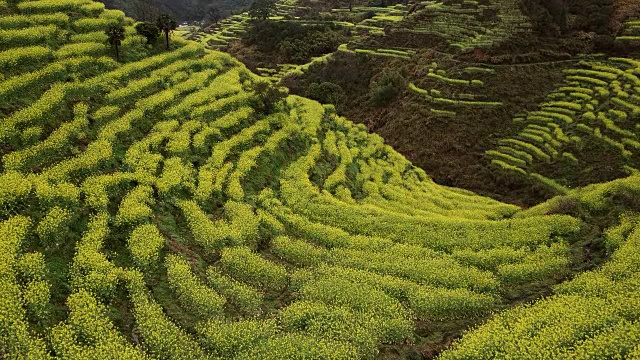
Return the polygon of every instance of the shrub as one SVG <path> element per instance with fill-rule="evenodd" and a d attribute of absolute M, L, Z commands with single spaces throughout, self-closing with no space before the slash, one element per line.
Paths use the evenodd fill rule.
<path fill-rule="evenodd" d="M 253 20 L 266 20 L 272 13 L 275 9 L 275 1 L 271 0 L 254 0 L 249 9 L 248 14 Z"/>
<path fill-rule="evenodd" d="M 262 294 L 252 287 L 225 275 L 220 272 L 215 268 L 211 266 L 207 270 L 207 278 L 208 282 L 212 288 L 226 298 L 231 303 L 244 313 L 254 315 L 259 313 L 263 298 Z"/>
<path fill-rule="evenodd" d="M 373 79 L 370 85 L 369 99 L 376 106 L 384 106 L 397 97 L 406 86 L 407 81 L 404 75 L 399 71 L 385 69 L 378 77 Z"/>
<path fill-rule="evenodd" d="M 46 275 L 46 266 L 44 257 L 43 253 L 35 252 L 22 255 L 17 265 L 23 279 L 30 280 L 36 280 L 34 281 L 44 280 Z"/>
<path fill-rule="evenodd" d="M 205 353 L 196 341 L 189 336 L 185 331 L 171 321 L 164 312 L 162 306 L 153 300 L 148 293 L 141 273 L 137 272 L 131 272 L 127 274 L 128 280 L 128 288 L 133 306 L 133 312 L 136 322 L 138 330 L 144 342 L 146 349 L 157 358 L 182 359 L 206 359 Z"/>
<path fill-rule="evenodd" d="M 136 24 L 135 28 L 137 33 L 142 36 L 144 36 L 147 40 L 147 45 L 150 45 L 156 43 L 160 36 L 160 30 L 156 24 L 151 22 L 143 22 Z"/>
<path fill-rule="evenodd" d="M 277 54 L 284 62 L 294 64 L 305 64 L 310 62 L 312 57 L 319 57 L 334 52 L 339 45 L 346 42 L 343 28 L 337 25 L 315 24 L 301 24 L 297 22 L 267 21 L 260 21 L 252 24 L 242 38 L 243 43 L 248 46 L 257 46 L 260 51 L 267 53 L 277 52 Z"/>
<path fill-rule="evenodd" d="M 15 68 L 19 68 L 31 63 L 40 63 L 45 62 L 51 57 L 51 51 L 48 47 L 38 46 L 31 46 L 27 47 L 22 47 L 0 52 L 0 68 L 2 68 L 4 74 L 10 74 Z"/>
<path fill-rule="evenodd" d="M 105 213 L 100 213 L 92 218 L 89 223 L 88 229 L 84 234 L 78 245 L 71 269 L 71 285 L 74 290 L 86 290 L 98 296 L 106 297 L 110 297 L 113 293 L 118 282 L 118 277 L 115 266 L 108 260 L 104 254 L 100 252 L 104 241 L 109 233 L 108 220 L 108 215 Z"/>
<path fill-rule="evenodd" d="M 54 327 L 50 334 L 51 343 L 57 356 L 65 358 L 117 358 L 137 360 L 148 359 L 140 350 L 129 343 L 115 327 L 107 315 L 107 308 L 87 291 L 80 291 L 68 296 L 66 304 L 69 310 L 69 315 L 66 321 Z"/>
<path fill-rule="evenodd" d="M 197 325 L 196 330 L 201 338 L 202 343 L 211 350 L 217 356 L 228 359 L 235 358 L 238 354 L 249 350 L 259 344 L 274 336 L 279 331 L 277 323 L 274 319 L 269 319 L 265 320 L 243 320 L 229 323 L 218 320 L 210 320 Z"/>
<path fill-rule="evenodd" d="M 153 188 L 145 185 L 140 185 L 124 197 L 121 203 L 116 216 L 116 224 L 135 224 L 149 220 L 152 215 L 152 209 L 148 206 L 154 204 Z"/>
<path fill-rule="evenodd" d="M 0 216 L 6 216 L 10 214 L 17 213 L 21 207 L 25 205 L 33 186 L 30 180 L 29 182 L 26 177 L 16 172 L 10 172 L 8 171 L 0 174 Z"/>
<path fill-rule="evenodd" d="M 48 25 L 44 26 L 35 26 L 24 29 L 16 29 L 0 30 L 0 49 L 7 49 L 13 47 L 35 45 L 44 44 L 55 39 L 57 35 L 57 27 L 54 25 Z"/>
<path fill-rule="evenodd" d="M 338 85 L 334 83 L 328 82 L 323 82 L 319 83 L 312 83 L 307 87 L 305 95 L 310 98 L 318 101 L 324 104 L 332 104 L 339 108 L 342 103 L 344 99 L 345 93 L 343 89 Z"/>
<path fill-rule="evenodd" d="M 316 266 L 327 260 L 328 254 L 326 250 L 300 240 L 293 240 L 285 236 L 279 236 L 272 241 L 271 247 L 271 251 L 277 256 L 288 262 L 293 263 L 299 266 Z"/>
<path fill-rule="evenodd" d="M 572 26 L 576 29 L 595 32 L 601 34 L 606 34 L 610 32 L 609 23 L 615 8 L 613 0 L 568 0 L 568 6 L 569 12 L 575 16 L 574 25 Z"/>
<path fill-rule="evenodd" d="M 277 109 L 285 104 L 284 100 L 285 100 L 288 94 L 285 88 L 277 87 L 265 81 L 252 82 L 247 91 L 251 91 L 254 95 L 250 100 L 251 107 L 259 114 L 264 115 L 268 115 L 274 113 Z"/>
<path fill-rule="evenodd" d="M 46 307 L 50 299 L 50 285 L 47 281 L 43 281 L 31 281 L 27 283 L 23 291 L 23 296 L 25 304 L 32 314 L 38 318 L 43 318 L 46 314 Z"/>

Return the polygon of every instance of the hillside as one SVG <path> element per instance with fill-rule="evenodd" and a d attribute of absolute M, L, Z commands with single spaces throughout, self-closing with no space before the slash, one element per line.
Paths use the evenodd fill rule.
<path fill-rule="evenodd" d="M 593 137 L 594 145 L 582 152 L 582 144 L 566 143 L 561 147 L 541 148 L 549 158 L 538 165 L 529 160 L 530 153 L 515 162 L 520 166 L 527 161 L 524 173 L 500 164 L 514 152 L 505 153 L 503 141 L 510 139 L 522 140 L 519 134 L 527 125 L 518 120 L 530 112 L 540 111 L 547 95 L 559 98 L 558 89 L 583 86 L 563 77 L 565 73 L 586 70 L 595 65 L 612 67 L 617 71 L 632 72 L 634 68 L 607 58 L 635 59 L 640 49 L 635 25 L 640 17 L 640 3 L 621 0 L 492 1 L 419 1 L 406 3 L 394 1 L 327 1 L 298 0 L 278 2 L 270 20 L 253 24 L 247 14 L 233 16 L 187 37 L 206 43 L 209 48 L 227 51 L 254 71 L 288 87 L 292 93 L 335 105 L 339 114 L 367 126 L 369 130 L 380 135 L 409 160 L 429 173 L 437 183 L 467 189 L 503 201 L 523 206 L 531 206 L 562 193 L 566 189 L 618 178 L 631 173 L 630 145 L 626 145 L 623 157 L 607 150 L 621 146 Z M 573 124 L 557 124 L 571 138 L 583 138 L 585 133 L 575 129 Z M 553 4 L 565 3 L 565 11 L 553 10 Z M 622 106 L 619 110 L 630 114 L 631 108 Z M 417 89 L 435 93 L 424 96 Z M 608 110 L 607 94 L 602 109 Z M 406 128 L 415 130 L 407 135 Z"/>
<path fill-rule="evenodd" d="M 226 16 L 239 11 L 244 11 L 251 3 L 251 1 L 245 0 L 218 0 L 214 1 L 204 0 L 105 0 L 103 2 L 108 9 L 117 9 L 125 12 L 127 16 L 134 18 L 140 21 L 154 21 L 161 13 L 167 13 L 176 18 L 178 22 L 193 21 L 203 21 L 209 17 L 208 11 L 213 8 L 217 9 L 220 15 Z"/>
<path fill-rule="evenodd" d="M 91 0 L 0 1 L 0 359 L 415 359 L 550 358 L 640 358 L 639 255 L 640 177 L 636 174 L 609 182 L 578 188 L 527 210 L 458 188 L 440 185 L 374 133 L 338 114 L 337 107 L 287 93 L 230 56 L 173 34 L 169 51 L 135 34 L 134 20 Z M 454 95 L 428 87 L 442 81 L 472 88 L 488 71 L 442 72 L 434 65 L 426 80 L 406 87 L 438 112 L 454 111 L 444 99 Z M 593 117 L 609 113 L 634 119 L 634 109 L 610 111 L 626 88 L 630 104 L 637 65 L 628 60 L 615 62 L 624 75 L 607 67 L 590 69 L 618 75 L 619 90 L 592 107 Z M 103 30 L 112 23 L 126 27 L 118 61 Z M 579 90 L 558 90 L 564 101 L 587 109 L 589 88 L 586 84 Z M 499 99 L 457 98 L 465 106 L 491 109 Z M 594 72 L 565 73 L 587 83 Z M 537 172 L 533 161 L 519 168 Z M 535 114 L 528 114 L 520 123 L 533 123 Z M 563 118 L 542 109 L 551 120 Z"/>

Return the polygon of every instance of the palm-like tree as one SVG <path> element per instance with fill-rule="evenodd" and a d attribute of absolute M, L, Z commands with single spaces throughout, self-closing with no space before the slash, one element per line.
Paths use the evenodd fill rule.
<path fill-rule="evenodd" d="M 166 14 L 161 14 L 158 18 L 156 22 L 157 27 L 165 34 L 166 42 L 166 49 L 169 50 L 169 33 L 177 28 L 177 24 L 175 20 L 170 15 Z"/>
<path fill-rule="evenodd" d="M 105 31 L 105 33 L 108 37 L 108 41 L 110 45 L 114 48 L 116 53 L 116 57 L 118 61 L 120 60 L 119 49 L 122 42 L 125 38 L 125 29 L 120 25 L 109 25 L 109 26 Z"/>

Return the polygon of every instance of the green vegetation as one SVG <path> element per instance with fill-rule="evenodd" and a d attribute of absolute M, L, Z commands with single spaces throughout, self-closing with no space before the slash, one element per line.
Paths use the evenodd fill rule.
<path fill-rule="evenodd" d="M 269 18 L 275 9 L 275 1 L 271 0 L 255 0 L 251 5 L 248 12 L 249 17 L 254 20 L 265 20 Z"/>
<path fill-rule="evenodd" d="M 486 155 L 493 159 L 502 161 L 510 165 L 507 169 L 518 173 L 531 175 L 533 181 L 537 181 L 555 191 L 565 192 L 565 186 L 581 185 L 575 181 L 574 173 L 577 169 L 594 165 L 593 146 L 597 146 L 605 151 L 617 154 L 615 162 L 609 161 L 608 166 L 615 167 L 618 173 L 630 173 L 637 166 L 638 152 L 637 141 L 639 128 L 633 124 L 633 120 L 640 118 L 640 97 L 636 94 L 640 80 L 638 76 L 640 69 L 634 59 L 613 58 L 608 61 L 583 61 L 580 68 L 567 69 L 563 86 L 547 96 L 548 101 L 540 105 L 540 110 L 529 112 L 521 122 L 526 126 L 515 138 L 500 140 L 501 150 L 486 151 Z M 533 156 L 526 159 L 516 159 L 503 152 L 504 148 L 511 148 L 526 152 Z M 585 149 L 586 143 L 593 144 Z M 539 160 L 544 160 L 545 164 L 540 164 Z"/>
<path fill-rule="evenodd" d="M 143 35 L 147 40 L 147 44 L 154 44 L 160 36 L 160 30 L 156 24 L 148 22 L 143 22 L 136 24 L 135 28 L 138 34 Z"/>
<path fill-rule="evenodd" d="M 409 89 L 413 92 L 424 97 L 431 104 L 445 107 L 445 109 L 432 109 L 432 112 L 437 115 L 447 116 L 451 116 L 452 112 L 446 108 L 463 108 L 467 107 L 474 108 L 498 108 L 504 104 L 499 101 L 485 101 L 475 100 L 477 96 L 479 99 L 482 95 L 478 94 L 460 93 L 456 94 L 457 99 L 447 98 L 440 90 L 433 88 L 428 91 L 420 88 L 410 82 Z M 427 77 L 432 86 L 439 87 L 446 85 L 449 91 L 461 88 L 467 91 L 476 88 L 479 93 L 484 84 L 481 80 L 473 79 L 470 80 L 448 77 L 445 71 L 430 67 Z M 493 74 L 493 69 L 475 68 L 465 68 L 464 72 L 474 73 L 479 72 L 489 74 Z"/>
<path fill-rule="evenodd" d="M 444 37 L 448 42 L 450 47 L 461 50 L 488 47 L 506 41 L 511 36 L 531 32 L 531 24 L 529 18 L 523 14 L 519 5 L 511 1 L 492 1 L 483 3 L 472 1 L 454 1 L 441 3 L 435 2 L 422 4 L 403 21 L 411 33 L 418 34 L 426 34 Z"/>
<path fill-rule="evenodd" d="M 610 249 L 612 255 L 608 262 L 596 270 L 586 272 L 571 280 L 554 287 L 554 295 L 530 305 L 519 306 L 497 316 L 468 334 L 450 350 L 443 354 L 442 359 L 459 359 L 479 356 L 483 358 L 502 358 L 506 356 L 514 358 L 571 358 L 580 359 L 602 356 L 609 358 L 633 358 L 638 355 L 637 325 L 637 291 L 638 269 L 637 264 L 640 229 L 636 224 L 637 213 L 632 216 L 634 222 L 629 222 L 629 218 L 622 217 L 620 226 L 610 228 L 605 240 L 614 244 Z M 558 208 L 562 202 L 570 201 L 593 211 L 601 211 L 613 205 L 610 201 L 610 196 L 621 195 L 628 191 L 638 191 L 637 177 L 579 190 L 564 198 L 558 198 L 522 214 L 524 216 Z"/>
<path fill-rule="evenodd" d="M 300 66 L 286 69 L 285 74 L 298 74 L 345 62 L 393 64 L 354 86 L 367 71 L 350 68 L 333 75 L 345 78 L 343 84 L 315 79 L 306 89 L 310 97 L 336 106 L 293 95 L 253 73 L 233 57 L 171 34 L 178 24 L 168 15 L 160 16 L 155 23 L 138 23 L 91 0 L 0 1 L 0 222 L 0 358 L 141 359 L 356 359 L 438 357 L 442 359 L 638 357 L 638 306 L 640 178 L 637 174 L 640 62 L 629 57 L 585 61 L 564 70 L 564 82 L 533 110 L 516 116 L 518 131 L 506 136 L 495 136 L 495 148 L 484 153 L 499 174 L 513 174 L 562 194 L 529 210 L 438 183 L 365 127 L 337 113 L 344 103 L 358 101 L 387 119 L 390 105 L 400 101 L 433 127 L 455 123 L 461 114 L 481 114 L 473 120 L 523 107 L 497 95 L 494 84 L 516 68 L 435 58 L 432 54 L 358 40 L 342 46 L 349 18 L 354 31 L 384 37 L 386 27 L 412 23 L 431 13 L 430 32 L 450 23 L 448 48 L 485 48 L 530 29 L 518 7 L 499 0 L 486 5 L 473 1 L 421 4 L 412 11 L 402 4 L 385 7 L 356 6 L 326 13 L 335 23 L 311 24 L 283 18 L 296 8 L 290 3 L 279 3 L 245 32 L 245 41 L 270 40 Z M 633 175 L 576 189 L 557 169 L 594 168 L 588 157 L 605 149 L 619 157 L 613 165 Z M 482 10 L 503 10 L 482 33 L 468 30 L 482 23 L 476 15 Z M 403 66 L 413 60 L 431 62 L 427 67 Z M 424 136 L 408 124 L 403 136 Z M 351 99 L 352 86 L 366 89 L 359 98 Z M 441 349 L 465 330 L 469 331 L 446 351 Z"/>
<path fill-rule="evenodd" d="M 119 62 L 120 58 L 119 49 L 125 37 L 125 31 L 123 27 L 118 25 L 110 25 L 108 29 L 104 31 L 108 37 L 108 41 L 111 46 L 115 49 L 116 54 L 116 58 Z"/>
<path fill-rule="evenodd" d="M 158 17 L 156 21 L 156 25 L 159 30 L 164 33 L 166 41 L 166 47 L 168 51 L 170 44 L 169 41 L 169 33 L 177 28 L 177 24 L 175 20 L 169 14 L 163 14 Z"/>

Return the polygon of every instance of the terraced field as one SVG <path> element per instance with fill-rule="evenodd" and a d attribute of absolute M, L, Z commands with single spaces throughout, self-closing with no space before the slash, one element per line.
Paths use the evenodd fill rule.
<path fill-rule="evenodd" d="M 435 115 L 447 117 L 453 117 L 457 115 L 456 108 L 463 108 L 467 109 L 480 108 L 498 108 L 502 106 L 502 102 L 498 101 L 490 101 L 483 98 L 482 90 L 485 85 L 482 80 L 474 78 L 477 74 L 482 74 L 486 76 L 490 76 L 496 71 L 490 67 L 469 66 L 464 68 L 460 78 L 450 77 L 445 70 L 437 68 L 438 63 L 434 63 L 429 67 L 426 80 L 434 87 L 428 90 L 420 88 L 410 82 L 409 89 L 415 93 L 424 97 L 426 101 L 431 107 L 430 111 Z M 449 93 L 449 95 L 442 93 L 444 92 Z"/>
<path fill-rule="evenodd" d="M 494 0 L 489 2 L 461 1 L 422 1 L 409 6 L 402 4 L 386 7 L 354 6 L 350 9 L 346 8 L 335 8 L 316 14 L 323 20 L 309 20 L 295 15 L 315 2 L 287 1 L 277 1 L 276 11 L 270 20 L 294 22 L 301 24 L 331 24 L 349 29 L 351 35 L 348 43 L 342 45 L 334 52 L 312 59 L 309 63 L 300 65 L 290 64 L 280 64 L 276 67 L 259 67 L 255 69 L 259 74 L 277 82 L 286 77 L 300 75 L 307 71 L 309 67 L 332 60 L 334 54 L 349 53 L 373 57 L 411 59 L 417 49 L 397 46 L 379 45 L 383 43 L 394 43 L 394 33 L 400 33 L 406 36 L 432 36 L 446 42 L 449 52 L 464 51 L 496 45 L 514 36 L 530 31 L 531 25 L 516 5 L 509 1 Z M 185 38 L 205 43 L 210 49 L 221 50 L 227 49 L 233 41 L 239 41 L 249 25 L 250 20 L 247 13 L 229 17 L 206 29 L 194 32 L 181 32 Z"/>
<path fill-rule="evenodd" d="M 640 42 L 640 20 L 630 20 L 623 25 L 623 31 L 621 35 L 617 39 L 618 41 L 622 41 L 626 42 L 629 41 Z"/>
<path fill-rule="evenodd" d="M 547 101 L 541 104 L 539 110 L 528 112 L 513 120 L 522 123 L 523 129 L 516 137 L 499 140 L 499 148 L 486 152 L 494 164 L 508 171 L 527 176 L 561 193 L 566 192 L 566 186 L 575 186 L 571 179 L 554 172 L 548 165 L 553 165 L 562 169 L 564 173 L 579 172 L 586 167 L 594 167 L 592 151 L 605 152 L 612 155 L 609 165 L 621 173 L 637 173 L 640 129 L 637 123 L 640 114 L 640 62 L 627 58 L 612 58 L 602 61 L 582 61 L 577 68 L 564 70 L 564 84 L 555 91 L 547 95 Z"/>
<path fill-rule="evenodd" d="M 241 36 L 245 33 L 250 20 L 248 12 L 230 16 L 204 29 L 197 28 L 185 29 L 179 34 L 187 39 L 197 41 L 202 43 L 212 50 L 223 50 L 230 45 L 230 42 L 241 39 Z M 277 1 L 273 16 L 270 17 L 270 20 L 282 20 L 286 17 L 290 17 L 297 8 L 293 5 L 296 1 L 286 0 Z"/>
<path fill-rule="evenodd" d="M 531 26 L 528 20 L 512 2 L 496 0 L 481 4 L 474 1 L 423 1 L 410 6 L 402 4 L 386 7 L 354 6 L 351 10 L 347 8 L 336 8 L 318 14 L 323 20 L 307 20 L 294 15 L 305 8 L 299 1 L 277 1 L 276 10 L 271 20 L 296 22 L 302 24 L 328 23 L 348 28 L 353 33 L 349 41 L 338 48 L 336 52 L 346 52 L 377 57 L 410 59 L 416 51 L 406 48 L 380 48 L 372 45 L 394 32 L 417 35 L 428 35 L 444 39 L 452 52 L 492 46 L 519 34 L 528 32 Z M 234 41 L 239 41 L 249 25 L 250 20 L 247 13 L 229 17 L 206 29 L 194 32 L 185 31 L 181 33 L 187 39 L 199 41 L 216 50 L 224 50 Z M 258 74 L 271 78 L 276 82 L 287 76 L 300 74 L 313 65 L 331 59 L 328 53 L 325 57 L 319 57 L 304 65 L 281 64 L 276 68 L 257 68 Z M 363 16 L 365 20 L 354 20 Z"/>
<path fill-rule="evenodd" d="M 430 344 L 433 324 L 452 324 L 455 332 L 529 298 L 536 298 L 581 269 L 590 249 L 582 246 L 597 226 L 593 223 L 603 211 L 620 220 L 604 223 L 607 250 L 614 255 L 605 266 L 557 286 L 554 297 L 501 313 L 465 338 L 442 358 L 537 358 L 598 354 L 638 356 L 638 227 L 637 202 L 640 180 L 637 176 L 579 191 L 526 211 L 464 190 L 440 186 L 366 128 L 336 115 L 335 109 L 295 95 L 270 105 L 259 88 L 264 81 L 228 55 L 173 37 L 171 51 L 159 52 L 132 31 L 133 21 L 90 0 L 0 1 L 0 63 L 3 68 L 0 89 L 0 357 L 7 359 L 151 359 L 348 359 L 407 356 Z M 632 94 L 621 96 L 633 75 L 633 63 L 622 60 L 620 74 L 605 67 L 597 71 L 616 75 L 621 91 L 610 91 L 610 105 L 631 104 Z M 113 60 L 103 32 L 108 23 L 126 26 L 121 62 Z M 474 83 L 433 71 L 433 81 Z M 583 80 L 594 73 L 577 70 L 569 75 Z M 561 211 L 569 201 L 582 212 Z M 571 332 L 566 324 L 578 319 L 580 327 Z"/>
<path fill-rule="evenodd" d="M 255 69 L 258 74 L 271 80 L 277 82 L 288 76 L 304 74 L 311 66 L 330 61 L 335 54 L 339 52 L 355 53 L 388 58 L 400 58 L 407 59 L 416 52 L 405 49 L 370 49 L 365 46 L 361 45 L 361 39 L 373 36 L 385 36 L 384 26 L 401 21 L 407 13 L 407 8 L 400 4 L 393 7 L 374 7 L 356 6 L 352 10 L 339 8 L 333 9 L 328 12 L 320 12 L 318 16 L 324 16 L 327 20 L 311 20 L 298 17 L 295 13 L 308 9 L 296 1 L 284 0 L 276 3 L 274 14 L 269 19 L 273 21 L 290 22 L 307 26 L 311 25 L 328 24 L 349 29 L 353 33 L 349 43 L 341 45 L 335 52 L 312 58 L 307 64 L 278 64 L 274 67 L 259 67 Z M 186 39 L 197 41 L 206 45 L 208 49 L 225 51 L 235 41 L 240 41 L 246 32 L 251 20 L 247 12 L 231 16 L 205 29 L 187 28 L 179 29 L 178 34 Z M 374 15 L 362 21 L 348 21 L 352 17 L 357 17 L 369 13 Z"/>
<path fill-rule="evenodd" d="M 401 24 L 412 32 L 418 34 L 422 33 L 441 37 L 447 40 L 451 48 L 459 50 L 466 50 L 491 46 L 518 34 L 530 31 L 531 25 L 527 17 L 523 15 L 517 3 L 509 0 L 493 0 L 485 1 L 455 0 L 446 2 L 436 1 L 424 1 L 419 4 L 416 11 L 411 13 Z"/>

